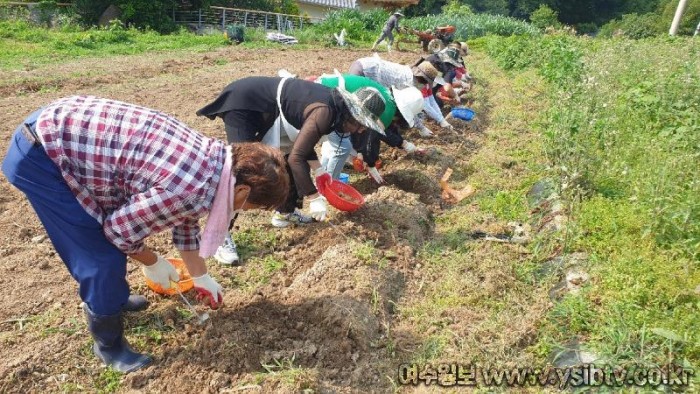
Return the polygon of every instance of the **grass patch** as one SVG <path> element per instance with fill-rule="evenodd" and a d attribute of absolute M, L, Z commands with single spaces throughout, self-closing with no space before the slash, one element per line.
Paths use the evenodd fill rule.
<path fill-rule="evenodd" d="M 574 248 L 591 251 L 590 272 L 594 278 L 589 289 L 574 300 L 568 300 L 557 307 L 551 319 L 552 324 L 559 330 L 566 326 L 568 334 L 585 335 L 599 352 L 618 362 L 630 361 L 662 364 L 666 362 L 688 359 L 695 364 L 700 357 L 700 339 L 697 334 L 700 318 L 697 312 L 700 305 L 695 289 L 700 280 L 697 263 L 679 253 L 659 249 L 652 238 L 640 238 L 644 222 L 633 203 L 600 197 L 594 197 L 580 206 L 576 216 L 576 232 Z M 653 328 L 667 330 L 676 334 L 683 341 L 673 341 L 674 353 L 668 353 L 668 338 L 650 333 Z"/>
<path fill-rule="evenodd" d="M 235 231 L 232 236 L 236 244 L 241 259 L 246 260 L 252 257 L 266 254 L 274 250 L 278 240 L 277 235 L 273 232 L 256 227 L 251 227 L 239 231 Z"/>
<path fill-rule="evenodd" d="M 120 387 L 120 382 L 122 375 L 121 373 L 111 368 L 107 368 L 97 376 L 94 381 L 94 386 L 95 390 L 99 393 L 109 393 L 116 392 Z"/>
<path fill-rule="evenodd" d="M 419 295 L 398 305 L 400 319 L 421 335 L 420 343 L 412 348 L 407 356 L 413 362 L 446 362 L 453 359 L 462 363 L 477 362 L 500 366 L 517 364 L 532 365 L 536 362 L 543 364 L 546 352 L 538 347 L 534 332 L 539 321 L 544 318 L 548 302 L 546 288 L 532 280 L 531 272 L 537 263 L 531 253 L 522 253 L 523 247 L 472 239 L 470 233 L 478 229 L 485 231 L 502 227 L 510 220 L 527 220 L 526 190 L 544 173 L 540 159 L 542 145 L 528 127 L 540 113 L 529 99 L 541 79 L 534 73 L 525 73 L 515 77 L 503 74 L 486 58 L 474 53 L 469 71 L 487 83 L 477 85 L 474 91 L 476 112 L 487 127 L 479 141 L 480 149 L 475 152 L 466 152 L 461 155 L 469 159 L 453 166 L 454 172 L 469 171 L 469 183 L 475 185 L 477 192 L 473 197 L 436 216 L 435 236 L 418 251 L 421 276 L 415 290 Z M 530 267 L 519 273 L 523 266 Z M 545 100 L 539 106 L 547 105 Z"/>
<path fill-rule="evenodd" d="M 299 392 L 314 392 L 317 388 L 317 375 L 315 370 L 308 369 L 295 365 L 295 358 L 294 357 L 278 360 L 276 359 L 269 363 L 261 363 L 266 372 L 256 374 L 254 378 L 256 384 L 260 384 L 266 381 L 272 380 L 280 382 L 284 386 Z"/>
<path fill-rule="evenodd" d="M 507 220 L 523 220 L 527 218 L 528 209 L 527 208 L 527 202 L 523 193 L 519 191 L 499 191 L 494 194 L 484 196 L 477 201 L 481 210 L 486 212 L 490 212 L 500 219 Z"/>
<path fill-rule="evenodd" d="M 559 191 L 569 200 L 570 218 L 564 252 L 586 252 L 590 259 L 584 268 L 590 275 L 590 280 L 579 294 L 567 296 L 552 309 L 540 330 L 540 338 L 533 349 L 542 354 L 576 337 L 611 364 L 634 363 L 660 365 L 671 362 L 697 369 L 700 362 L 700 312 L 698 256 L 700 252 L 700 180 L 697 169 L 700 128 L 700 100 L 693 92 L 700 89 L 700 64 L 697 45 L 690 39 L 594 40 L 555 36 L 543 38 L 491 38 L 493 45 L 485 46 L 504 68 L 517 71 L 514 76 L 535 71 L 550 83 L 542 87 L 543 94 L 559 104 L 544 112 L 544 122 L 537 122 L 536 128 L 544 137 L 544 150 L 551 165 L 552 177 L 559 180 Z M 525 268 L 520 275 L 530 276 L 534 270 Z M 503 212 L 495 202 L 495 212 Z"/>
<path fill-rule="evenodd" d="M 158 51 L 186 50 L 205 51 L 228 44 L 222 35 L 198 36 L 183 30 L 174 34 L 162 35 L 153 31 L 140 31 L 136 29 L 128 29 L 118 24 L 105 28 L 82 29 L 75 27 L 51 30 L 33 25 L 25 21 L 0 21 L 0 69 L 31 69 L 38 66 L 83 57 L 106 57 L 116 55 L 130 55 Z"/>
<path fill-rule="evenodd" d="M 245 267 L 247 268 L 239 275 L 233 276 L 231 279 L 232 285 L 239 287 L 246 291 L 252 291 L 259 287 L 268 283 L 273 276 L 285 268 L 285 262 L 272 255 L 267 255 L 264 257 L 254 257 L 247 261 Z"/>

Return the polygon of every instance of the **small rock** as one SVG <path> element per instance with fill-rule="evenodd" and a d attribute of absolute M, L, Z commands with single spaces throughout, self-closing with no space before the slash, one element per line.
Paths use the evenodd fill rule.
<path fill-rule="evenodd" d="M 582 271 L 573 270 L 566 273 L 566 284 L 567 290 L 573 294 L 577 294 L 585 283 L 589 280 L 589 275 Z"/>
<path fill-rule="evenodd" d="M 36 236 L 32 238 L 31 237 L 31 242 L 36 243 L 40 243 L 44 241 L 44 240 L 48 237 L 44 234 Z"/>
<path fill-rule="evenodd" d="M 576 338 L 555 349 L 550 357 L 554 366 L 560 368 L 565 368 L 584 364 L 588 364 L 599 361 L 601 358 L 597 355 L 591 352 L 582 349 L 585 345 L 581 344 Z"/>
<path fill-rule="evenodd" d="M 548 197 L 555 192 L 554 182 L 548 179 L 544 179 L 535 183 L 532 187 L 527 193 L 528 202 L 531 208 L 533 208 L 549 198 Z"/>
<path fill-rule="evenodd" d="M 222 373 L 216 372 L 215 372 L 212 377 L 212 378 L 209 383 L 210 388 L 219 389 L 226 387 L 229 384 L 230 380 L 228 376 Z"/>
<path fill-rule="evenodd" d="M 293 282 L 291 278 L 287 277 L 286 279 L 285 277 L 283 284 L 285 287 L 289 287 L 292 283 Z"/>
<path fill-rule="evenodd" d="M 38 264 L 38 268 L 43 270 L 49 268 L 50 266 L 49 262 L 45 260 L 43 260 Z"/>
<path fill-rule="evenodd" d="M 591 364 L 597 361 L 599 358 L 596 354 L 586 351 L 580 351 L 579 353 L 579 357 L 582 363 L 585 364 Z"/>

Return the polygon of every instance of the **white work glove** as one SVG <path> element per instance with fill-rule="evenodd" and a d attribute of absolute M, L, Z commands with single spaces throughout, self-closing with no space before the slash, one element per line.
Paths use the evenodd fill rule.
<path fill-rule="evenodd" d="M 207 272 L 201 276 L 193 278 L 194 286 L 197 293 L 196 298 L 206 304 L 212 309 L 217 309 L 223 303 L 223 289 Z"/>
<path fill-rule="evenodd" d="M 310 201 L 310 208 L 309 212 L 311 217 L 318 221 L 322 221 L 324 220 L 328 210 L 326 198 L 322 196 L 318 196 L 320 197 L 315 198 Z"/>
<path fill-rule="evenodd" d="M 446 128 L 452 131 L 454 131 L 454 127 L 445 119 L 443 119 L 440 123 L 439 125 L 442 127 Z"/>
<path fill-rule="evenodd" d="M 423 125 L 419 129 L 419 134 L 423 137 L 430 137 L 434 136 L 434 134 L 430 129 Z"/>
<path fill-rule="evenodd" d="M 384 183 L 384 180 L 375 167 L 368 167 L 368 173 L 371 178 L 378 184 L 380 184 Z"/>
<path fill-rule="evenodd" d="M 164 289 L 169 289 L 171 286 L 171 281 L 177 282 L 181 279 L 174 266 L 161 256 L 157 256 L 157 261 L 152 266 L 144 265 L 142 269 L 144 276 L 153 282 L 158 284 Z"/>
<path fill-rule="evenodd" d="M 406 140 L 404 140 L 402 144 L 402 148 L 408 152 L 408 153 L 412 153 L 416 151 L 417 149 L 417 147 L 412 143 Z"/>

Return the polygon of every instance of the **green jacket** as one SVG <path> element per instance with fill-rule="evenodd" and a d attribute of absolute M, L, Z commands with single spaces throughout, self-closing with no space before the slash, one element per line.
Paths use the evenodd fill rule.
<path fill-rule="evenodd" d="M 345 81 L 345 88 L 347 91 L 352 93 L 361 88 L 366 87 L 375 87 L 381 94 L 385 101 L 385 109 L 380 118 L 385 127 L 388 127 L 392 122 L 397 109 L 396 105 L 392 96 L 388 89 L 377 82 L 366 77 L 348 74 L 342 74 Z M 320 83 L 325 86 L 330 88 L 334 88 L 338 87 L 338 76 L 322 76 Z"/>

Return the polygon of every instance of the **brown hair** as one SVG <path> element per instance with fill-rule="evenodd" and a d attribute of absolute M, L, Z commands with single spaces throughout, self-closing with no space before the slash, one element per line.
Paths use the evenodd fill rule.
<path fill-rule="evenodd" d="M 286 169 L 286 162 L 281 151 L 261 143 L 231 143 L 233 163 L 232 169 L 237 185 L 243 184 L 250 186 L 251 190 L 247 202 L 270 208 L 280 206 L 286 201 L 290 186 L 289 176 Z"/>

